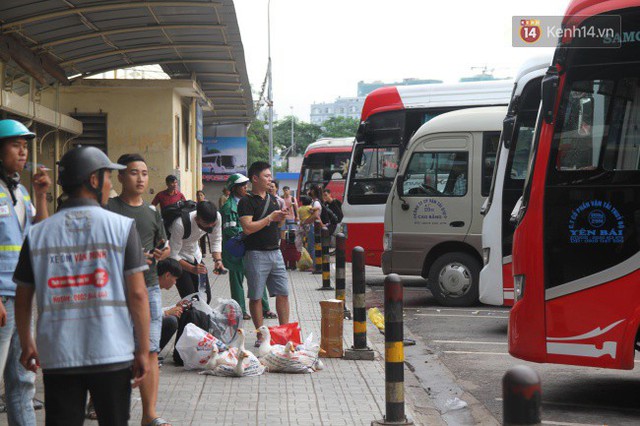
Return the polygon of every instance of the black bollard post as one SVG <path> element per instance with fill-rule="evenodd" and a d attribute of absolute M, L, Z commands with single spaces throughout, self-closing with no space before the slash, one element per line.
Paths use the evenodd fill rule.
<path fill-rule="evenodd" d="M 313 274 L 322 274 L 322 238 L 321 231 L 322 225 L 318 222 L 314 222 L 314 250 L 315 254 L 314 265 L 314 269 Z"/>
<path fill-rule="evenodd" d="M 366 303 L 365 294 L 366 290 L 365 269 L 365 253 L 362 247 L 357 246 L 352 251 L 352 287 L 353 293 L 352 297 L 353 309 L 353 338 L 354 344 L 351 349 L 346 349 L 344 358 L 350 360 L 374 360 L 374 351 L 367 347 L 367 332 Z"/>
<path fill-rule="evenodd" d="M 384 284 L 385 343 L 385 386 L 386 416 L 381 420 L 372 422 L 372 425 L 413 425 L 412 421 L 408 420 L 405 415 L 404 386 L 404 358 L 403 335 L 403 286 L 400 277 L 396 274 L 391 274 L 386 277 Z"/>
<path fill-rule="evenodd" d="M 347 308 L 346 303 L 346 252 L 345 254 L 346 246 L 346 238 L 344 234 L 338 233 L 336 236 L 336 261 L 335 284 L 335 298 L 344 302 L 344 317 L 347 319 L 351 319 L 351 311 Z"/>
<path fill-rule="evenodd" d="M 503 378 L 503 425 L 507 426 L 520 425 L 541 425 L 541 382 L 540 377 L 536 371 L 527 366 L 519 365 L 506 372 Z"/>
<path fill-rule="evenodd" d="M 322 244 L 321 250 L 322 258 L 322 287 L 319 288 L 319 290 L 333 290 L 333 287 L 331 286 L 330 273 L 330 256 L 329 251 L 330 247 L 330 234 L 328 228 L 323 226 L 321 230 Z"/>

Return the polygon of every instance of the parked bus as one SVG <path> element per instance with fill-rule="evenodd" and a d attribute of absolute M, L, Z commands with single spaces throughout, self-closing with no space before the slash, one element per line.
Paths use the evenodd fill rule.
<path fill-rule="evenodd" d="M 473 82 L 454 84 L 436 84 L 384 87 L 371 92 L 365 100 L 350 164 L 346 195 L 343 204 L 343 230 L 347 235 L 347 257 L 349 261 L 353 246 L 362 246 L 365 250 L 365 260 L 368 265 L 381 266 L 384 208 L 396 174 L 398 165 L 410 139 L 420 126 L 442 113 L 469 107 L 508 105 L 513 84 L 512 79 L 498 81 Z"/>
<path fill-rule="evenodd" d="M 570 3 L 562 28 L 593 27 L 596 34 L 621 24 L 621 29 L 599 39 L 571 38 L 571 32 L 566 32 L 559 44 L 551 66 L 543 79 L 540 117 L 532 152 L 532 163 L 516 218 L 519 223 L 513 240 L 513 264 L 515 300 L 509 319 L 509 352 L 514 356 L 528 361 L 632 370 L 638 342 L 640 318 L 640 62 L 638 55 L 640 23 L 640 1 L 616 0 L 605 1 L 577 0 Z M 614 15 L 613 23 L 606 15 Z"/>
<path fill-rule="evenodd" d="M 540 102 L 540 92 L 542 77 L 552 61 L 549 56 L 531 58 L 523 64 L 516 76 L 514 88 L 507 115 L 505 119 L 490 193 L 481 212 L 484 217 L 482 229 L 482 250 L 484 266 L 480 274 L 479 299 L 484 304 L 513 306 L 513 282 L 511 265 L 513 233 L 516 228 L 510 219 L 517 200 L 521 197 L 528 166 L 530 149 Z"/>
<path fill-rule="evenodd" d="M 318 184 L 331 190 L 333 198 L 342 201 L 344 192 L 345 180 L 354 140 L 353 136 L 347 138 L 324 138 L 310 144 L 305 151 L 303 162 L 300 174 L 297 195 L 299 196 L 307 192 L 311 185 Z"/>
<path fill-rule="evenodd" d="M 384 251 L 382 257 L 383 274 L 393 273 L 422 276 L 428 279 L 427 284 L 438 302 L 447 306 L 467 306 L 477 303 L 479 275 L 482 266 L 481 247 L 482 218 L 480 211 L 485 198 L 489 193 L 502 124 L 507 111 L 507 107 L 485 107 L 459 110 L 440 115 L 422 126 L 411 139 L 400 165 L 393 189 L 386 203 L 384 228 Z"/>

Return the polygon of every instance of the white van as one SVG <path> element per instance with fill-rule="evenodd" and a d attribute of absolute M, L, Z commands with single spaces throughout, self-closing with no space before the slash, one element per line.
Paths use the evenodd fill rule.
<path fill-rule="evenodd" d="M 489 194 L 502 123 L 507 111 L 507 107 L 482 107 L 449 112 L 434 118 L 422 126 L 412 138 L 399 166 L 398 173 L 386 205 L 385 212 L 382 266 L 384 274 L 393 273 L 422 276 L 428 279 L 428 284 L 435 298 L 442 304 L 448 306 L 467 306 L 477 303 L 479 275 L 482 266 L 481 245 L 482 218 L 480 211 L 485 199 Z"/>

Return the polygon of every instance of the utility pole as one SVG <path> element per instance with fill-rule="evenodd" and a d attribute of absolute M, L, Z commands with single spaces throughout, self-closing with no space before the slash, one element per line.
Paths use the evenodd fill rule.
<path fill-rule="evenodd" d="M 268 0 L 268 94 L 267 96 L 269 128 L 269 163 L 273 171 L 274 164 L 273 141 L 273 103 L 272 80 L 272 68 L 271 51 L 270 16 L 270 6 L 271 0 Z"/>
<path fill-rule="evenodd" d="M 291 111 L 291 151 L 290 155 L 293 155 L 295 150 L 294 131 L 294 123 L 293 106 L 290 107 Z"/>

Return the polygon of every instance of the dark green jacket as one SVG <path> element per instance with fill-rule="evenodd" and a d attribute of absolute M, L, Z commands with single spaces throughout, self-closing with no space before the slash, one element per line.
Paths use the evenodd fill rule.
<path fill-rule="evenodd" d="M 231 238 L 242 233 L 242 229 L 237 210 L 237 203 L 234 197 L 231 195 L 224 205 L 220 208 L 220 212 L 222 219 L 222 256 L 225 267 L 232 269 L 236 269 L 243 268 L 243 259 L 228 254 L 225 249 L 225 243 Z"/>

